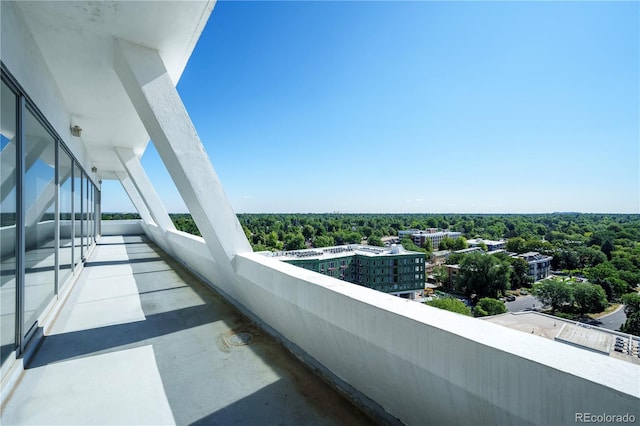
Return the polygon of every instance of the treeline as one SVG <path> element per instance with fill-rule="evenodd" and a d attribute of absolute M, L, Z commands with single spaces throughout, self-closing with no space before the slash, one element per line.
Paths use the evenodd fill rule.
<path fill-rule="evenodd" d="M 535 214 L 524 215 L 518 214 L 348 214 L 328 213 L 324 214 L 239 214 L 238 218 L 254 250 L 293 250 L 308 247 L 321 247 L 361 242 L 365 240 L 374 245 L 382 245 L 382 238 L 386 236 L 397 236 L 399 230 L 436 228 L 462 232 L 464 237 L 459 241 L 444 241 L 452 249 L 464 247 L 466 239 L 479 238 L 496 240 L 507 239 L 507 251 L 519 253 L 534 251 L 553 256 L 552 268 L 575 274 L 586 274 L 592 282 L 601 284 L 609 297 L 619 294 L 623 288 L 636 287 L 640 281 L 640 214 L 591 214 L 569 213 Z M 171 217 L 177 229 L 197 235 L 201 235 L 190 214 L 172 214 Z M 138 214 L 104 213 L 103 220 L 137 218 Z M 405 239 L 406 249 L 419 249 L 427 253 L 442 247 L 417 247 Z"/>
<path fill-rule="evenodd" d="M 132 220 L 139 219 L 141 218 L 139 214 L 137 213 L 115 213 L 103 212 L 101 215 L 101 219 L 104 220 Z"/>
<path fill-rule="evenodd" d="M 525 215 L 505 214 L 478 215 L 466 214 L 244 214 L 237 215 L 254 250 L 268 250 L 295 249 L 353 243 L 368 240 L 369 244 L 382 245 L 381 237 L 397 235 L 399 230 L 436 228 L 462 232 L 464 237 L 458 241 L 445 241 L 446 247 L 416 247 L 411 241 L 403 240 L 406 249 L 421 249 L 426 252 L 446 248 L 458 249 L 466 247 L 466 239 L 479 238 L 496 240 L 507 239 L 507 251 L 519 253 L 534 251 L 553 257 L 552 268 L 573 274 L 586 275 L 592 283 L 600 284 L 610 300 L 615 299 L 640 283 L 640 214 L 600 214 L 554 213 Z"/>

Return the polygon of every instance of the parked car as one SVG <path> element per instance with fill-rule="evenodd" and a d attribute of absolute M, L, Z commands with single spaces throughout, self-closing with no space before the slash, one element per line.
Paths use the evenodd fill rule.
<path fill-rule="evenodd" d="M 507 297 L 506 295 L 506 300 L 510 302 L 516 300 L 516 297 L 512 295 L 508 295 Z"/>

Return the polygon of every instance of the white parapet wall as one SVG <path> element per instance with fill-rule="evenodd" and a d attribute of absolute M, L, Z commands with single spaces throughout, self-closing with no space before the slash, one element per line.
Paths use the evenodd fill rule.
<path fill-rule="evenodd" d="M 101 221 L 101 235 L 109 236 L 110 235 L 137 235 L 144 234 L 144 232 L 141 220 L 137 220 L 105 220 Z"/>
<path fill-rule="evenodd" d="M 238 254 L 234 260 L 235 278 L 221 275 L 202 238 L 171 230 L 160 242 L 172 255 L 232 302 L 273 331 L 296 351 L 300 351 L 340 386 L 361 402 L 374 401 L 373 408 L 383 409 L 388 415 L 410 425 L 435 424 L 517 425 L 522 424 L 575 424 L 577 417 L 583 413 L 614 415 L 632 415 L 640 422 L 640 366 L 472 318 L 430 307 L 325 276 L 254 253 Z M 157 229 L 147 229 L 150 239 L 162 238 Z"/>

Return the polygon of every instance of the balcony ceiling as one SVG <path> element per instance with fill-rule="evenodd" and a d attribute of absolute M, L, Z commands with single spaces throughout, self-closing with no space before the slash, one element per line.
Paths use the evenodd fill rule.
<path fill-rule="evenodd" d="M 116 178 L 113 172 L 124 170 L 112 148 L 116 146 L 131 148 L 141 157 L 150 138 L 127 96 L 113 68 L 114 38 L 119 37 L 158 50 L 173 81 L 176 85 L 214 6 L 216 0 L 206 1 L 92 1 L 80 2 L 38 1 L 16 2 L 55 80 L 72 117 L 72 124 L 82 127 L 82 139 L 87 149 L 90 160 L 98 169 L 98 175 L 104 179 Z"/>

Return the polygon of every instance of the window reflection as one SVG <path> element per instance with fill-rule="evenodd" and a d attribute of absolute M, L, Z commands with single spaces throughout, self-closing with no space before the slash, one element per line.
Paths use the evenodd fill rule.
<path fill-rule="evenodd" d="M 74 245 L 74 266 L 81 262 L 82 255 L 82 238 L 81 240 L 82 231 L 82 174 L 81 170 L 77 164 L 74 165 L 73 182 L 74 180 L 73 189 L 73 193 L 74 201 L 73 205 L 74 219 L 74 239 L 73 237 Z"/>
<path fill-rule="evenodd" d="M 16 116 L 17 98 L 3 82 L 1 86 L 0 99 L 1 103 L 0 110 L 0 172 L 1 176 L 0 203 L 0 364 L 4 363 L 16 346 L 16 176 Z"/>
<path fill-rule="evenodd" d="M 92 245 L 95 241 L 95 187 L 91 184 L 89 188 L 90 190 L 90 200 L 89 204 L 90 208 L 90 225 L 89 230 L 90 242 Z"/>
<path fill-rule="evenodd" d="M 67 282 L 72 273 L 73 263 L 73 200 L 72 179 L 73 161 L 64 149 L 59 149 L 59 180 L 60 184 L 59 195 L 60 204 L 59 211 L 59 225 L 60 229 L 59 252 L 59 275 L 58 282 L 61 289 Z"/>
<path fill-rule="evenodd" d="M 56 193 L 54 172 L 55 168 L 55 140 L 37 120 L 30 111 L 26 111 L 24 120 L 25 132 L 25 170 L 23 183 L 25 216 L 25 256 L 24 260 L 25 268 L 24 309 L 24 335 L 28 332 L 53 297 L 55 289 L 55 207 Z"/>
<path fill-rule="evenodd" d="M 89 237 L 89 227 L 90 209 L 89 194 L 90 182 L 89 177 L 85 175 L 83 191 L 83 197 L 84 195 L 83 204 L 84 208 L 83 209 L 83 244 L 85 248 L 85 257 L 86 255 L 86 249 L 90 246 Z"/>

